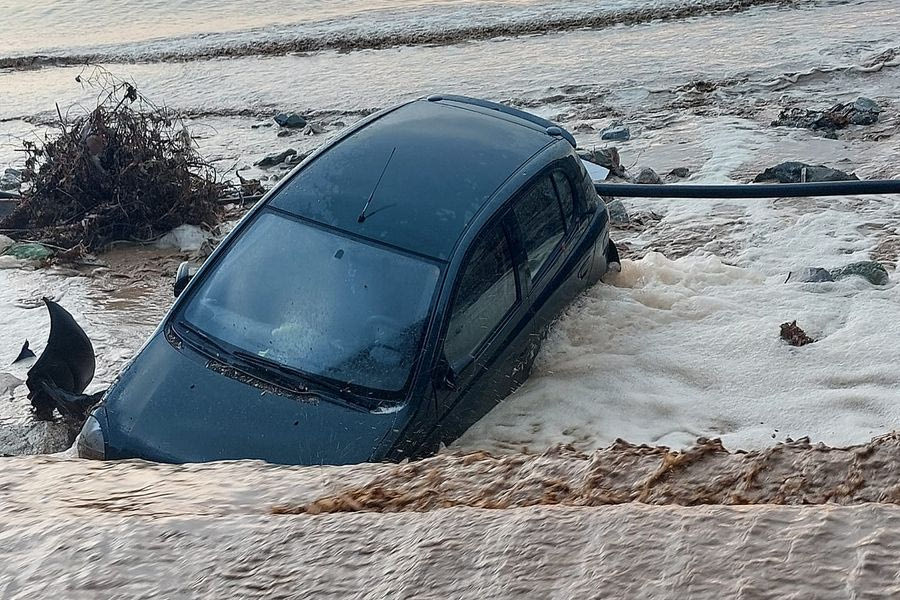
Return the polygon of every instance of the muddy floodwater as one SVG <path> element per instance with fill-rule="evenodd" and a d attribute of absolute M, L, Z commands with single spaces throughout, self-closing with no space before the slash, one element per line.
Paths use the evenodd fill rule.
<path fill-rule="evenodd" d="M 900 294 L 896 271 L 900 254 L 900 198 L 885 195 L 760 200 L 622 199 L 627 216 L 610 234 L 622 250 L 624 269 L 583 294 L 551 328 L 529 380 L 449 448 L 423 462 L 395 465 L 284 467 L 252 461 L 176 466 L 140 462 L 100 463 L 76 459 L 69 448 L 74 432 L 62 422 L 34 422 L 23 383 L 30 363 L 11 364 L 26 339 L 39 355 L 50 331 L 42 296 L 58 301 L 83 325 L 97 349 L 97 373 L 88 392 L 104 390 L 149 337 L 172 303 L 171 283 L 180 260 L 201 260 L 208 250 L 124 244 L 75 264 L 40 269 L 0 262 L 0 425 L 0 598 L 669 598 L 900 598 L 900 443 L 895 433 L 900 422 Z M 347 0 L 258 7 L 255 3 L 161 0 L 140 5 L 15 0 L 0 9 L 0 177 L 22 166 L 21 144 L 52 133 L 55 120 L 96 105 L 98 73 L 110 72 L 176 113 L 223 178 L 256 177 L 271 187 L 289 168 L 256 166 L 267 153 L 311 151 L 371 111 L 429 93 L 462 93 L 512 104 L 557 121 L 573 132 L 583 150 L 615 147 L 630 175 L 651 167 L 668 183 L 743 183 L 784 160 L 824 165 L 866 178 L 900 179 L 900 11 L 895 0 L 617 0 L 610 2 L 535 0 Z M 773 124 L 785 110 L 819 110 L 859 100 L 878 109 L 876 121 L 828 132 Z M 851 277 L 823 283 L 799 283 L 788 274 L 813 267 L 834 270 L 871 259 L 885 267 L 887 283 Z M 794 321 L 816 342 L 795 348 L 779 338 L 779 326 Z M 300 113 L 316 127 L 285 131 L 271 120 L 280 111 Z M 630 139 L 603 140 L 604 129 L 627 126 Z"/>

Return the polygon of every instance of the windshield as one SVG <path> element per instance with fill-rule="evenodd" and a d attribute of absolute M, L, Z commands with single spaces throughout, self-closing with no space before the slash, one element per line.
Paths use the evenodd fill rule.
<path fill-rule="evenodd" d="M 338 235 L 273 212 L 263 212 L 237 240 L 190 298 L 181 318 L 201 331 L 240 349 L 314 376 L 385 392 L 396 392 L 404 389 L 416 356 L 440 271 L 435 264 Z"/>

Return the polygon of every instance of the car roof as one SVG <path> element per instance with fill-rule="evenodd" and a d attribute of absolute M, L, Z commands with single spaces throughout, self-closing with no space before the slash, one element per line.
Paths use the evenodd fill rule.
<path fill-rule="evenodd" d="M 434 97 L 408 103 L 390 110 L 356 128 L 306 163 L 269 201 L 270 205 L 301 217 L 357 235 L 440 260 L 449 259 L 461 235 L 505 181 L 545 147 L 557 140 L 561 130 L 548 131 L 542 119 L 486 102 L 457 97 Z M 364 219 L 359 218 L 368 201 Z"/>

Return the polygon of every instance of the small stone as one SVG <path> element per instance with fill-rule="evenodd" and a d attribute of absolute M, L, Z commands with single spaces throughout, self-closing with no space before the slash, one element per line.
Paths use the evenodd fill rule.
<path fill-rule="evenodd" d="M 620 200 L 616 199 L 608 203 L 607 206 L 610 218 L 610 222 L 615 225 L 622 225 L 629 224 L 631 220 L 624 205 Z"/>
<path fill-rule="evenodd" d="M 808 267 L 795 271 L 789 272 L 786 282 L 814 283 L 829 282 L 834 281 L 830 271 L 819 267 Z"/>
<path fill-rule="evenodd" d="M 601 131 L 601 140 L 608 140 L 625 141 L 629 140 L 631 136 L 630 132 L 630 128 L 621 124 L 615 124 L 606 128 Z"/>
<path fill-rule="evenodd" d="M 274 118 L 275 122 L 281 127 L 294 128 L 300 128 L 306 126 L 307 122 L 303 117 L 295 113 L 288 114 L 286 113 L 279 113 Z"/>
<path fill-rule="evenodd" d="M 781 324 L 780 329 L 780 335 L 782 339 L 786 341 L 791 345 L 799 347 L 815 342 L 815 340 L 810 337 L 798 326 L 796 321 L 792 321 L 794 322 Z"/>
<path fill-rule="evenodd" d="M 780 183 L 799 183 L 803 181 L 804 169 L 806 182 L 817 182 L 838 181 L 859 180 L 856 175 L 822 165 L 812 165 L 795 161 L 787 161 L 766 169 L 754 178 L 755 183 L 776 181 Z"/>
<path fill-rule="evenodd" d="M 886 285 L 889 281 L 889 276 L 885 267 L 881 264 L 875 261 L 862 261 L 837 268 L 831 270 L 830 273 L 833 279 L 837 280 L 852 276 L 858 276 L 862 277 L 874 285 Z"/>
<path fill-rule="evenodd" d="M 686 178 L 690 176 L 690 169 L 686 167 L 676 167 L 670 171 L 668 175 L 675 178 Z"/>
<path fill-rule="evenodd" d="M 302 131 L 303 135 L 316 135 L 320 134 L 324 132 L 324 128 L 319 125 L 312 123 L 307 123 L 307 124 Z"/>
<path fill-rule="evenodd" d="M 635 183 L 642 184 L 662 184 L 663 182 L 657 173 L 652 168 L 643 168 L 634 179 Z"/>
<path fill-rule="evenodd" d="M 279 153 L 268 155 L 259 161 L 255 163 L 255 166 L 266 168 L 278 165 L 298 153 L 293 147 Z"/>

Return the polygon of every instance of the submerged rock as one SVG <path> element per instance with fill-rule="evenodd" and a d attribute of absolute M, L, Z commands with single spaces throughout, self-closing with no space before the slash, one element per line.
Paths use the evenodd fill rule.
<path fill-rule="evenodd" d="M 295 113 L 288 114 L 286 113 L 279 113 L 274 118 L 275 122 L 281 127 L 294 128 L 300 128 L 307 125 L 307 120 Z"/>
<path fill-rule="evenodd" d="M 812 165 L 795 161 L 787 161 L 766 169 L 760 174 L 755 177 L 754 182 L 758 183 L 762 182 L 801 183 L 805 171 L 805 182 L 819 182 L 836 181 L 859 180 L 856 175 L 822 165 Z"/>
<path fill-rule="evenodd" d="M 889 281 L 889 276 L 885 267 L 881 264 L 875 261 L 863 261 L 830 270 L 830 274 L 834 280 L 838 280 L 852 276 L 858 276 L 862 277 L 874 285 L 886 285 Z"/>
<path fill-rule="evenodd" d="M 631 220 L 624 205 L 620 200 L 616 199 L 608 203 L 607 207 L 609 214 L 611 223 L 615 225 L 620 225 L 629 224 Z"/>
<path fill-rule="evenodd" d="M 651 168 L 643 168 L 634 179 L 635 183 L 642 184 L 661 184 L 663 183 L 659 175 Z"/>
<path fill-rule="evenodd" d="M 829 270 L 819 267 L 808 267 L 795 271 L 789 272 L 786 282 L 814 283 L 829 282 L 835 281 Z"/>
<path fill-rule="evenodd" d="M 785 126 L 822 131 L 833 136 L 836 130 L 843 129 L 850 125 L 871 125 L 878 121 L 878 114 L 881 110 L 877 103 L 867 97 L 860 97 L 852 103 L 838 103 L 823 111 L 812 110 L 800 108 L 788 108 L 783 110 L 772 124 L 774 126 Z"/>
<path fill-rule="evenodd" d="M 284 162 L 297 154 L 297 150 L 290 148 L 279 153 L 270 154 L 254 164 L 257 167 L 266 168 L 278 165 Z"/>
<path fill-rule="evenodd" d="M 667 176 L 674 178 L 686 178 L 690 176 L 691 172 L 688 167 L 676 167 L 669 172 Z"/>
<path fill-rule="evenodd" d="M 302 132 L 303 135 L 311 136 L 312 135 L 318 135 L 324 132 L 324 128 L 322 126 L 312 123 L 307 123 Z"/>
<path fill-rule="evenodd" d="M 625 141 L 629 140 L 631 136 L 630 132 L 630 128 L 620 123 L 616 123 L 606 128 L 601 131 L 601 139 L 606 140 Z"/>

